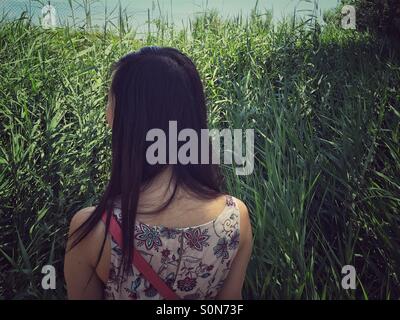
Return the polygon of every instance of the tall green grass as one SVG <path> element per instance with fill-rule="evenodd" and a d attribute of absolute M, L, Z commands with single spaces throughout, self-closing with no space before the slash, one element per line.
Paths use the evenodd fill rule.
<path fill-rule="evenodd" d="M 159 21 L 155 32 L 141 39 L 137 38 L 133 29 L 122 27 L 118 33 L 104 31 L 86 32 L 67 27 L 54 30 L 44 30 L 23 20 L 0 23 L 0 298 L 65 298 L 64 278 L 62 274 L 65 236 L 70 218 L 79 209 L 93 204 L 104 189 L 110 170 L 110 131 L 106 126 L 104 113 L 110 65 L 125 53 L 147 45 L 173 46 L 187 53 L 196 63 L 203 79 L 208 100 L 210 127 L 255 128 L 255 170 L 251 176 L 236 176 L 232 168 L 224 167 L 227 179 L 227 191 L 244 200 L 251 213 L 254 237 L 254 248 L 245 283 L 244 296 L 250 299 L 382 299 L 400 297 L 400 194 L 399 105 L 400 63 L 398 54 L 389 41 L 372 39 L 368 34 L 327 26 L 322 30 L 313 24 L 284 22 L 273 27 L 269 15 L 261 15 L 255 11 L 248 20 L 241 17 L 223 21 L 213 12 L 191 22 L 187 29 L 176 30 Z M 57 267 L 57 290 L 41 290 L 41 267 L 51 263 Z M 357 290 L 344 290 L 341 286 L 341 267 L 347 264 L 355 265 L 357 272 Z"/>

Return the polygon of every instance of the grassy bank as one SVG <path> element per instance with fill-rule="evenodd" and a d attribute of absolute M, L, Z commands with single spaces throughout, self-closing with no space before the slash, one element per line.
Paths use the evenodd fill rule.
<path fill-rule="evenodd" d="M 246 202 L 251 213 L 255 242 L 244 291 L 245 298 L 364 299 L 400 297 L 400 153 L 399 146 L 400 92 L 400 62 L 390 42 L 374 40 L 367 34 L 330 27 L 321 30 L 308 25 L 281 24 L 273 28 L 267 18 L 255 15 L 248 21 L 237 19 L 222 22 L 214 13 L 195 20 L 188 31 L 177 32 L 159 25 L 158 32 L 140 41 L 124 31 L 114 35 L 106 32 L 88 33 L 65 28 L 49 31 L 30 25 L 23 21 L 3 22 L 0 26 L 0 298 L 65 298 L 64 280 L 62 274 L 65 236 L 70 218 L 78 209 L 93 204 L 105 187 L 110 167 L 110 133 L 105 124 L 104 112 L 110 65 L 124 54 L 145 45 L 173 46 L 187 53 L 197 64 L 205 85 L 212 128 L 254 128 L 256 133 L 256 161 L 253 175 L 237 177 L 231 168 L 225 168 L 228 191 Z M 41 290 L 41 267 L 51 263 L 57 267 L 57 290 Z M 341 268 L 349 263 L 357 269 L 357 290 L 344 290 L 341 286 Z"/>

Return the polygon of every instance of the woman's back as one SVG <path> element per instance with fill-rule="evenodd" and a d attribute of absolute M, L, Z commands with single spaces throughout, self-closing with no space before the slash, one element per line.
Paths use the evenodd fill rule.
<path fill-rule="evenodd" d="M 178 223 L 176 219 L 170 219 L 170 224 L 151 224 L 143 222 L 138 215 L 135 226 L 135 247 L 166 284 L 175 291 L 180 298 L 187 299 L 212 299 L 216 297 L 223 285 L 239 246 L 240 230 L 240 214 L 236 199 L 230 196 L 224 196 L 206 204 L 208 206 L 220 207 L 223 200 L 223 207 L 217 214 L 213 213 L 215 218 L 204 223 L 196 225 L 189 224 L 185 227 L 172 227 L 173 222 Z M 111 236 L 111 256 L 109 277 L 105 287 L 105 297 L 109 299 L 158 299 L 162 298 L 154 287 L 140 273 L 133 265 L 127 274 L 118 275 L 121 262 L 121 249 Z M 121 221 L 120 203 L 116 200 L 113 213 L 117 221 Z M 171 213 L 164 213 L 157 215 L 155 220 L 160 220 L 160 216 L 164 215 L 171 218 Z M 207 216 L 203 211 L 203 215 L 197 215 L 201 218 Z M 187 215 L 191 219 L 191 213 Z"/>
<path fill-rule="evenodd" d="M 113 66 L 105 118 L 112 131 L 111 147 L 112 151 L 111 175 L 108 183 L 96 206 L 82 209 L 76 213 L 71 222 L 64 267 L 69 297 L 74 299 L 87 298 L 124 298 L 157 299 L 161 297 L 132 264 L 143 258 L 148 261 L 152 269 L 182 298 L 240 298 L 247 265 L 251 254 L 252 240 L 250 221 L 246 206 L 239 200 L 222 194 L 224 189 L 223 178 L 218 163 L 214 163 L 216 153 L 212 145 L 204 142 L 212 142 L 211 137 L 201 138 L 208 129 L 207 108 L 202 82 L 196 67 L 189 57 L 173 48 L 146 47 L 121 57 Z M 165 297 L 177 298 L 165 284 L 157 282 L 161 287 L 155 284 Z M 106 234 L 111 222 L 119 234 L 112 236 Z M 141 253 L 138 260 L 132 259 L 137 252 Z"/>

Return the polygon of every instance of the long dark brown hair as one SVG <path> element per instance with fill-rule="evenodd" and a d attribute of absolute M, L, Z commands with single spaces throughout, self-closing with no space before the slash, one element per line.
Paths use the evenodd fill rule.
<path fill-rule="evenodd" d="M 132 253 L 134 246 L 134 226 L 140 192 L 159 174 L 166 168 L 166 164 L 149 164 L 146 160 L 146 151 L 151 142 L 146 141 L 146 133 L 153 128 L 162 129 L 166 134 L 168 142 L 168 131 L 169 121 L 176 121 L 178 130 L 189 127 L 197 132 L 197 137 L 201 137 L 201 129 L 207 129 L 207 111 L 203 87 L 199 74 L 193 62 L 185 55 L 174 48 L 145 47 L 140 50 L 126 55 L 112 66 L 112 80 L 109 92 L 113 99 L 112 150 L 112 169 L 108 184 L 95 209 L 88 219 L 76 230 L 77 236 L 73 242 L 71 248 L 84 239 L 99 222 L 106 211 L 106 235 L 108 231 L 115 199 L 120 198 L 122 220 L 121 224 L 123 245 L 122 265 L 126 271 L 132 263 Z M 209 164 L 171 164 L 174 190 L 170 198 L 159 207 L 157 211 L 163 210 L 171 203 L 178 187 L 182 187 L 199 198 L 214 198 L 220 195 L 223 181 L 218 166 L 211 164 L 211 151 Z M 97 264 L 98 264 L 106 242 L 106 236 L 103 241 Z M 201 160 L 201 147 L 197 152 Z M 184 142 L 178 142 L 178 147 Z"/>

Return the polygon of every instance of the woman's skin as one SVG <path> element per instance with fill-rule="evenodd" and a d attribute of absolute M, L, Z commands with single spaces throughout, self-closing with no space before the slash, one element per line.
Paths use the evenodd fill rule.
<path fill-rule="evenodd" d="M 78 211 L 71 220 L 67 245 L 67 251 L 64 263 L 64 271 L 69 299 L 103 299 L 104 285 L 108 279 L 111 254 L 110 239 L 108 235 L 99 264 L 95 267 L 105 233 L 105 226 L 101 221 L 84 239 L 71 249 L 71 245 L 74 239 L 71 235 L 92 213 L 95 207 L 88 207 Z M 167 168 L 151 182 L 151 183 L 140 195 L 136 219 L 150 225 L 163 225 L 167 227 L 184 227 L 203 224 L 216 218 L 221 212 L 225 205 L 225 197 L 221 196 L 211 200 L 199 200 L 181 188 L 178 188 L 177 193 L 172 202 L 168 207 L 159 213 L 155 214 L 145 213 L 158 208 L 153 204 L 162 203 L 168 199 L 172 191 L 172 187 L 169 183 L 171 176 L 171 169 Z M 241 292 L 245 277 L 246 270 L 252 250 L 252 232 L 248 210 L 243 202 L 237 199 L 240 215 L 240 236 L 238 252 L 231 264 L 231 269 L 216 299 L 242 299 Z M 112 128 L 113 112 L 113 105 L 112 98 L 109 98 L 106 113 L 107 124 Z"/>

